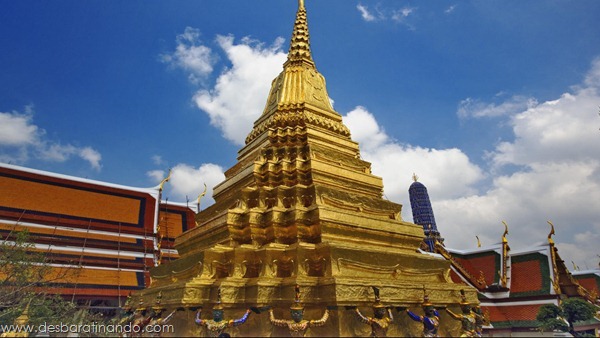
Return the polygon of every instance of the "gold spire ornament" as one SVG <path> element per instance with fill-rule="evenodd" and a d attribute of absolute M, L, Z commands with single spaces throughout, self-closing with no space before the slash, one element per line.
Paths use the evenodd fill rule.
<path fill-rule="evenodd" d="M 288 62 L 293 62 L 302 61 L 306 62 L 314 67 L 314 63 L 312 59 L 310 48 L 310 40 L 305 6 L 303 0 L 298 0 L 298 9 L 289 48 L 288 55 Z"/>

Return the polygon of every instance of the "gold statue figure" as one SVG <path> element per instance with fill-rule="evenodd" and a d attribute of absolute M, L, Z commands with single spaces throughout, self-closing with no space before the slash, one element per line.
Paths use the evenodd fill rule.
<path fill-rule="evenodd" d="M 150 320 L 147 326 L 161 326 L 168 323 L 176 313 L 177 309 L 173 310 L 170 314 L 163 318 L 161 316 L 165 308 L 161 306 L 162 292 L 159 293 L 155 302 L 155 306 L 152 307 L 152 315 L 150 316 Z M 160 337 L 161 331 L 155 331 L 152 333 L 154 337 Z"/>
<path fill-rule="evenodd" d="M 213 319 L 206 320 L 200 319 L 202 308 L 199 309 L 196 316 L 195 321 L 197 325 L 203 326 L 207 329 L 209 336 L 214 337 L 219 337 L 223 335 L 228 335 L 224 331 L 228 328 L 241 325 L 245 323 L 251 311 L 250 309 L 247 309 L 245 313 L 241 318 L 233 320 L 224 320 L 224 309 L 221 303 L 221 292 L 218 288 L 217 301 L 217 305 L 214 306 L 212 310 Z"/>
<path fill-rule="evenodd" d="M 303 319 L 304 307 L 300 302 L 300 293 L 299 286 L 296 284 L 295 291 L 295 303 L 290 308 L 292 320 L 276 319 L 272 309 L 269 309 L 269 320 L 274 326 L 287 327 L 291 336 L 294 337 L 304 337 L 307 330 L 311 327 L 324 326 L 329 317 L 329 312 L 327 308 L 321 319 L 315 320 L 307 320 Z"/>
<path fill-rule="evenodd" d="M 422 304 L 422 307 L 425 315 L 423 316 L 418 315 L 407 309 L 405 309 L 406 312 L 412 320 L 417 321 L 423 323 L 423 328 L 422 337 L 439 337 L 438 332 L 439 327 L 440 323 L 440 316 L 438 312 L 430 301 L 424 287 L 424 300 Z"/>
<path fill-rule="evenodd" d="M 482 337 L 483 335 L 483 326 L 489 324 L 488 318 L 486 318 L 486 317 L 482 311 L 481 307 L 477 305 L 474 305 L 472 311 L 475 317 L 475 336 L 478 337 Z"/>
<path fill-rule="evenodd" d="M 446 309 L 447 312 L 453 319 L 461 321 L 462 329 L 460 337 L 476 337 L 476 319 L 475 315 L 471 310 L 471 305 L 466 299 L 465 295 L 464 290 L 461 290 L 461 299 L 460 306 L 463 314 L 456 314 L 447 308 Z"/>
<path fill-rule="evenodd" d="M 380 301 L 379 293 L 379 289 L 375 287 L 372 287 L 374 291 L 375 295 L 375 303 L 373 306 L 374 317 L 367 317 L 362 314 L 358 308 L 355 308 L 354 310 L 359 320 L 364 323 L 370 325 L 372 330 L 371 337 L 386 337 L 388 328 L 390 324 L 393 320 L 393 316 L 390 308 L 386 308 Z M 387 318 L 385 315 L 387 311 Z"/>
<path fill-rule="evenodd" d="M 143 303 L 143 300 L 140 300 L 138 308 L 135 310 L 134 315 L 133 321 L 131 323 L 131 337 L 141 337 L 144 329 L 148 324 L 152 318 L 150 315 L 146 317 L 147 310 Z"/>

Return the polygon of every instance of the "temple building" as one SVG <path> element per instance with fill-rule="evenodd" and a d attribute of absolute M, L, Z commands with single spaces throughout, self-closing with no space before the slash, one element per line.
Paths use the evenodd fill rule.
<path fill-rule="evenodd" d="M 541 335 L 538 328 L 540 323 L 535 319 L 540 307 L 546 304 L 558 305 L 564 298 L 579 297 L 599 307 L 600 270 L 576 271 L 571 272 L 561 258 L 553 240 L 554 225 L 548 221 L 550 226 L 547 238 L 540 238 L 538 243 L 518 250 L 511 250 L 508 244 L 508 225 L 504 222 L 505 230 L 500 243 L 484 246 L 479 243 L 477 248 L 459 250 L 446 247 L 436 238 L 440 232 L 430 232 L 424 243 L 434 242 L 434 252 L 440 254 L 451 263 L 451 277 L 453 281 L 476 288 L 481 308 L 489 321 L 484 328 L 484 334 L 491 336 L 528 336 Z M 600 320 L 594 319 L 588 322 L 575 324 L 576 330 L 597 334 L 600 327 Z M 425 209 L 425 215 L 433 214 L 430 200 L 424 198 L 417 200 L 417 210 Z M 419 188 L 426 193 L 426 188 L 419 182 Z M 411 204 L 413 203 L 412 192 L 414 188 L 411 184 Z"/>
<path fill-rule="evenodd" d="M 427 188 L 422 183 L 418 182 L 418 177 L 413 173 L 413 182 L 409 188 L 409 196 L 413 219 L 414 223 L 422 226 L 424 231 L 425 236 L 423 249 L 430 252 L 435 252 L 435 242 L 437 241 L 443 244 L 444 240 L 440 235 L 436 223 Z"/>
<path fill-rule="evenodd" d="M 149 269 L 163 262 L 167 262 L 179 257 L 173 247 L 175 238 L 183 232 L 194 227 L 195 210 L 189 207 L 160 201 L 161 187 L 147 188 L 137 188 L 90 180 L 12 165 L 0 163 L 0 239 L 11 242 L 19 231 L 27 230 L 35 251 L 45 253 L 49 264 L 54 268 L 48 275 L 48 292 L 63 295 L 66 299 L 88 304 L 93 308 L 109 310 L 119 307 L 131 292 L 142 289 L 150 284 Z"/>
<path fill-rule="evenodd" d="M 450 262 L 439 255 L 420 250 L 424 235 L 422 226 L 405 221 L 400 217 L 402 205 L 383 199 L 383 180 L 371 173 L 371 164 L 361 159 L 359 147 L 353 140 L 339 113 L 331 105 L 324 78 L 318 70 L 312 57 L 306 11 L 304 0 L 299 0 L 287 59 L 280 74 L 273 80 L 262 115 L 256 121 L 237 157 L 237 163 L 225 172 L 225 180 L 214 188 L 214 204 L 196 215 L 198 226 L 178 236 L 174 244 L 182 258 L 152 269 L 150 287 L 134 295 L 134 303 L 151 304 L 161 298 L 161 307 L 188 309 L 177 313 L 172 322 L 180 336 L 215 335 L 222 329 L 235 336 L 302 336 L 308 328 L 290 320 L 290 310 L 305 309 L 304 316 L 315 323 L 309 328 L 313 336 L 362 336 L 386 333 L 391 336 L 421 335 L 422 325 L 413 322 L 406 313 L 394 311 L 399 320 L 381 322 L 385 329 L 364 316 L 387 307 L 408 307 L 420 313 L 424 299 L 459 312 L 459 302 L 478 303 L 476 288 L 453 282 L 450 276 Z M 439 330 L 442 335 L 460 335 L 461 323 L 443 312 Z M 223 323 L 246 323 L 229 328 L 211 321 L 211 310 L 225 316 Z M 270 308 L 272 312 L 247 316 L 250 307 Z M 193 313 L 200 306 L 203 310 L 194 324 Z"/>

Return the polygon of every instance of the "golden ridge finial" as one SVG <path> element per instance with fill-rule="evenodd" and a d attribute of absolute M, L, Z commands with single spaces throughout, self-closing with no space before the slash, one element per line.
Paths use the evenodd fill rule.
<path fill-rule="evenodd" d="M 477 240 L 477 247 L 480 248 L 481 247 L 481 243 L 479 238 L 477 235 L 475 236 Z"/>
<path fill-rule="evenodd" d="M 169 171 L 167 177 L 160 182 L 159 186 L 159 190 L 162 191 L 165 183 L 169 181 L 171 177 L 172 169 L 169 169 Z"/>
<path fill-rule="evenodd" d="M 551 226 L 551 230 L 549 234 L 548 235 L 548 240 L 549 244 L 553 245 L 554 243 L 552 236 L 555 235 L 555 231 L 553 223 L 551 221 L 547 221 L 547 223 Z"/>
<path fill-rule="evenodd" d="M 503 225 L 505 226 L 505 230 L 502 236 L 502 239 L 503 243 L 506 243 L 507 241 L 506 235 L 507 236 L 509 232 L 508 231 L 508 226 L 506 222 L 504 221 L 502 221 Z"/>
<path fill-rule="evenodd" d="M 508 234 L 508 226 L 506 222 L 502 221 L 505 227 L 505 230 L 502 236 L 502 269 L 500 277 L 501 286 L 506 288 L 508 284 L 508 267 L 509 255 L 508 253 L 510 249 L 508 245 L 508 241 L 506 237 Z"/>
<path fill-rule="evenodd" d="M 414 182 L 417 182 L 419 177 L 414 173 L 413 173 L 412 177 Z"/>
<path fill-rule="evenodd" d="M 200 194 L 199 195 L 197 199 L 197 206 L 198 210 L 196 211 L 200 212 L 200 202 L 202 197 L 204 197 L 207 191 L 207 186 L 205 182 L 204 184 L 204 189 L 202 193 Z"/>
<path fill-rule="evenodd" d="M 303 9 L 305 8 L 304 4 L 304 0 L 298 0 L 298 7 L 299 9 Z"/>

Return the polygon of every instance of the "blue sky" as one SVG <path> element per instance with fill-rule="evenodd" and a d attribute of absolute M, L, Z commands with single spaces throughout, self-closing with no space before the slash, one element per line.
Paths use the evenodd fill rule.
<path fill-rule="evenodd" d="M 374 173 L 383 177 L 386 197 L 404 205 L 403 218 L 412 220 L 407 194 L 413 171 L 429 189 L 439 228 L 450 246 L 463 249 L 473 247 L 477 233 L 485 246 L 499 241 L 503 230 L 502 219 L 508 222 L 514 251 L 545 240 L 551 219 L 556 226 L 558 247 L 566 262 L 575 261 L 582 269 L 597 267 L 600 223 L 600 116 L 600 27 L 597 23 L 599 1 L 390 1 L 306 0 L 313 58 L 326 79 L 328 92 L 361 147 L 363 157 L 373 163 Z M 271 80 L 278 74 L 286 54 L 297 4 L 294 0 L 233 1 L 0 1 L 0 89 L 0 161 L 55 172 L 133 186 L 153 186 L 172 167 L 175 174 L 165 193 L 173 202 L 196 198 L 204 182 L 210 187 L 222 180 L 222 172 L 235 163 L 236 153 L 254 121 L 262 111 Z"/>

